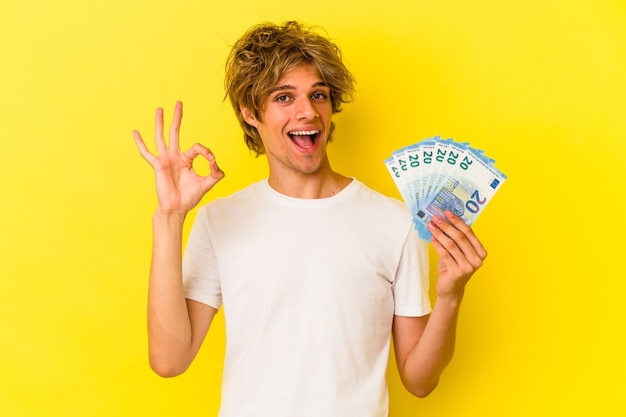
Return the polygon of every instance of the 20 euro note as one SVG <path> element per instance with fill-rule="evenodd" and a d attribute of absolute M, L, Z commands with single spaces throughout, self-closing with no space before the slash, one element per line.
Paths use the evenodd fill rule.
<path fill-rule="evenodd" d="M 484 151 L 471 148 L 469 144 L 455 142 L 450 139 L 444 140 L 434 137 L 396 152 L 385 162 L 413 217 L 416 229 L 422 239 L 429 240 L 431 235 L 426 226 L 435 214 L 442 217 L 446 209 L 458 215 L 466 223 L 471 225 L 482 212 L 501 185 L 506 180 L 506 176 L 494 166 L 494 161 L 484 155 Z M 412 154 L 420 155 L 421 159 L 413 159 L 413 169 L 409 169 L 406 164 L 408 148 L 412 150 Z"/>
<path fill-rule="evenodd" d="M 405 147 L 393 152 L 391 157 L 385 160 L 385 164 L 410 212 L 414 214 L 418 212 L 426 200 L 424 196 L 430 188 L 429 179 L 431 175 L 431 171 L 430 167 L 434 160 L 433 155 L 434 155 L 435 141 L 439 138 L 428 138 L 416 144 Z M 420 236 L 424 235 L 428 232 L 424 225 L 415 221 L 416 228 L 418 229 Z"/>
<path fill-rule="evenodd" d="M 449 210 L 458 216 L 468 225 L 472 225 L 499 189 L 506 179 L 505 175 L 491 164 L 468 147 L 459 161 L 448 170 L 446 178 L 437 188 L 423 209 L 417 210 L 416 219 L 425 225 L 436 215 L 444 218 L 444 211 Z"/>

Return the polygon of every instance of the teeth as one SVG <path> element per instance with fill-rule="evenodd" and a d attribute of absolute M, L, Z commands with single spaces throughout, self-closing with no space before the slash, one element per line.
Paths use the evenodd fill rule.
<path fill-rule="evenodd" d="M 301 136 L 318 134 L 320 132 L 316 130 L 312 130 L 310 131 L 295 131 L 288 133 L 291 135 L 301 135 Z"/>

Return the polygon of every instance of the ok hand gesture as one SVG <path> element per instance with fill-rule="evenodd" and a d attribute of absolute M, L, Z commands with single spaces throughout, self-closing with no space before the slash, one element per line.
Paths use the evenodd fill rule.
<path fill-rule="evenodd" d="M 183 153 L 180 149 L 179 142 L 179 134 L 182 117 L 182 103 L 177 101 L 172 123 L 169 132 L 169 146 L 167 145 L 164 136 L 163 111 L 160 107 L 156 112 L 155 125 L 155 138 L 157 150 L 157 155 L 150 152 L 138 131 L 133 131 L 133 135 L 141 156 L 154 168 L 158 201 L 158 207 L 157 211 L 163 214 L 180 214 L 185 215 L 198 204 L 204 195 L 219 181 L 225 176 L 224 172 L 219 168 L 212 152 L 201 144 L 197 143 Z M 193 160 L 200 156 L 206 158 L 210 166 L 210 175 L 202 177 L 193 170 Z"/>

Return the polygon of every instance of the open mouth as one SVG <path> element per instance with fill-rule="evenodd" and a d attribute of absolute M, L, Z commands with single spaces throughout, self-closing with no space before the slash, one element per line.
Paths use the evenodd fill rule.
<path fill-rule="evenodd" d="M 288 133 L 289 136 L 294 143 L 299 147 L 304 149 L 308 149 L 313 147 L 317 142 L 320 134 L 319 130 L 305 130 L 301 131 L 292 131 Z"/>

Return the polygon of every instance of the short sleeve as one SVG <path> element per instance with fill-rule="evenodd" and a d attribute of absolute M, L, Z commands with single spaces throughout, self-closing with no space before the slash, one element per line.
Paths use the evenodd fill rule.
<path fill-rule="evenodd" d="M 429 268 L 428 249 L 427 242 L 419 238 L 418 234 L 412 228 L 408 233 L 403 247 L 398 266 L 393 288 L 394 296 L 394 315 L 405 316 L 423 316 L 431 312 L 431 305 L 429 297 Z"/>
<path fill-rule="evenodd" d="M 206 304 L 214 308 L 219 309 L 222 303 L 221 289 L 217 264 L 211 242 L 208 221 L 208 206 L 203 206 L 198 211 L 197 216 L 190 232 L 184 255 L 183 268 L 183 282 L 186 298 Z"/>

